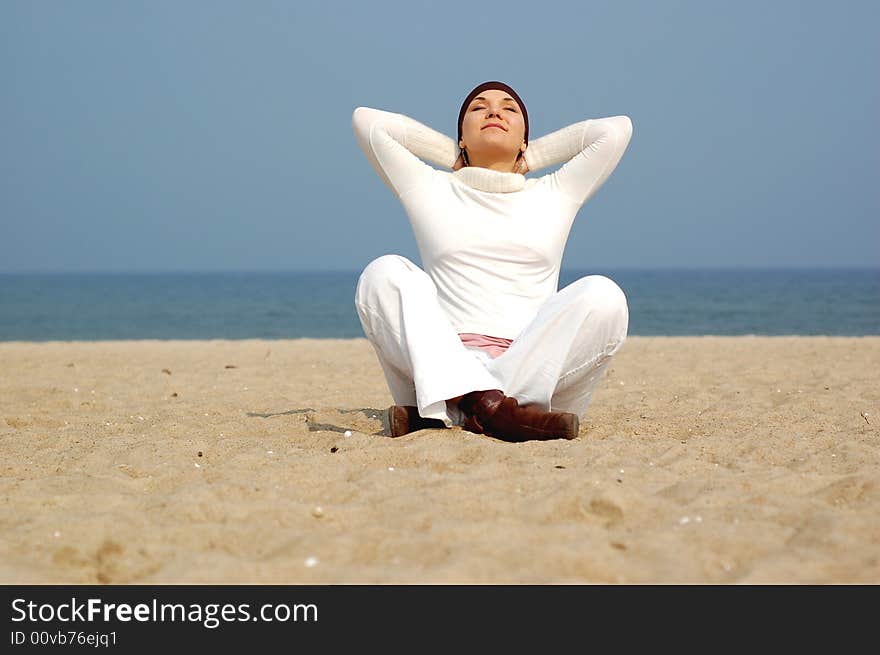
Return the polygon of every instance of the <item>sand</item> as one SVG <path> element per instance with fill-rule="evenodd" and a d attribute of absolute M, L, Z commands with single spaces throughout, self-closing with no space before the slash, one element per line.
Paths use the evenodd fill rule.
<path fill-rule="evenodd" d="M 573 441 L 508 443 L 458 429 L 424 430 L 395 440 L 382 435 L 382 411 L 392 402 L 373 351 L 364 339 L 265 341 L 0 342 L 0 583 L 130 583 L 880 583 L 880 337 L 709 337 L 677 338 L 631 337 L 614 361 Z"/>

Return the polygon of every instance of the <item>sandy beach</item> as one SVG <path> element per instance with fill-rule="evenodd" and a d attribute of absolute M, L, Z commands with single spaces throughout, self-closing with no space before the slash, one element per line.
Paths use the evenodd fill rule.
<path fill-rule="evenodd" d="M 880 583 L 880 337 L 631 337 L 615 359 L 573 441 L 509 443 L 455 429 L 421 431 L 396 440 L 383 436 L 382 412 L 392 402 L 371 346 L 366 340 L 0 342 L 0 583 Z"/>

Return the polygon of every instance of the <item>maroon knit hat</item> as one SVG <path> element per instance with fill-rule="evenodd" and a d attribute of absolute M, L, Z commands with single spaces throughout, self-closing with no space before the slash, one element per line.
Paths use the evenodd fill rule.
<path fill-rule="evenodd" d="M 458 139 L 456 144 L 460 143 L 462 138 L 462 126 L 466 110 L 472 100 L 482 92 L 488 90 L 495 89 L 504 91 L 510 95 L 517 103 L 522 112 L 525 127 L 524 138 L 526 144 L 528 143 L 529 127 L 528 114 L 525 106 L 518 94 L 509 86 L 499 81 L 488 81 L 479 85 L 472 90 L 465 99 L 461 106 L 458 118 Z"/>

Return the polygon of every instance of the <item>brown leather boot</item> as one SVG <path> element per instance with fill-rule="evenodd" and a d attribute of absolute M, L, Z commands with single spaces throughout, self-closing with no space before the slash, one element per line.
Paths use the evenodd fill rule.
<path fill-rule="evenodd" d="M 478 433 L 483 433 L 507 441 L 547 440 L 556 438 L 573 439 L 578 436 L 579 422 L 577 415 L 564 412 L 548 412 L 533 406 L 520 406 L 515 398 L 505 396 L 501 390 L 493 390 L 472 392 L 463 396 L 459 402 L 459 407 L 466 417 L 462 427 L 467 430 Z"/>
<path fill-rule="evenodd" d="M 419 415 L 418 408 L 413 406 L 403 406 L 391 405 L 386 412 L 386 429 L 391 437 L 397 437 L 423 429 L 438 429 L 447 428 L 443 420 L 424 418 Z"/>

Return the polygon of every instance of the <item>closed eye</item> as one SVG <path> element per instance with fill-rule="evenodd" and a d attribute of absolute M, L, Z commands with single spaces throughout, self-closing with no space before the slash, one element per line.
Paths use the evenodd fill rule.
<path fill-rule="evenodd" d="M 484 108 L 481 106 L 476 106 L 478 107 L 474 107 L 471 111 L 476 111 Z M 516 113 L 517 110 L 513 107 L 508 107 L 505 109 L 507 109 Z"/>

